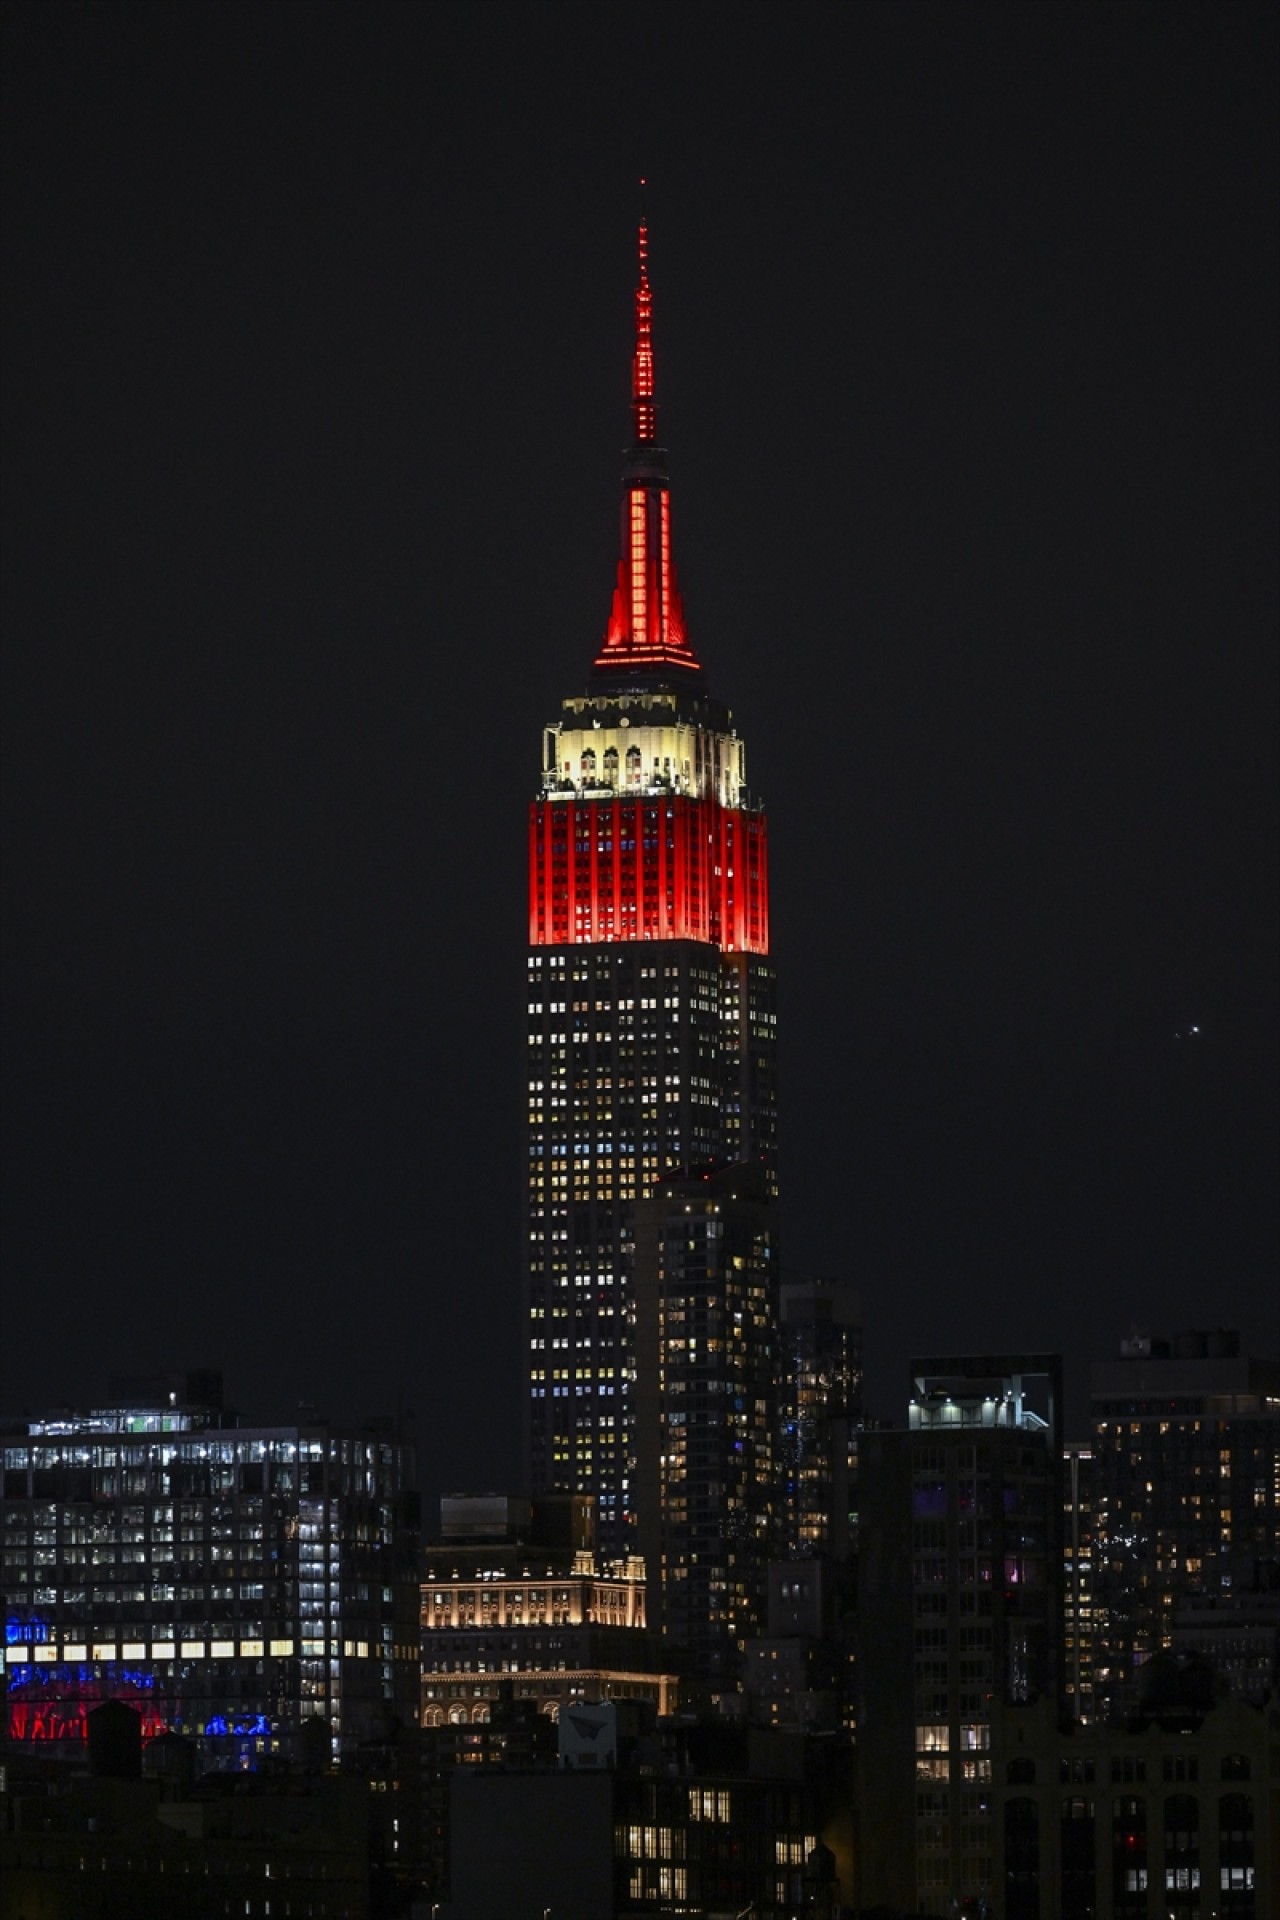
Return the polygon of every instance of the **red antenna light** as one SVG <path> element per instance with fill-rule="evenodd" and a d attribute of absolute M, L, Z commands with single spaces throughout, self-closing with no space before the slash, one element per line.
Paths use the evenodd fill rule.
<path fill-rule="evenodd" d="M 648 230 L 643 198 L 638 229 L 638 281 L 635 294 L 635 343 L 632 373 L 633 442 L 624 479 L 621 555 L 611 612 L 597 666 L 674 665 L 697 670 L 698 664 L 687 639 L 671 548 L 670 505 L 664 457 L 658 446 L 652 330 L 652 297 L 648 268 Z"/>

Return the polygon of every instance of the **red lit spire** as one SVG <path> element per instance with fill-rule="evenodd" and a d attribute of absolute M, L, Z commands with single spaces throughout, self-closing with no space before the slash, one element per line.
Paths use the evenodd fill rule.
<path fill-rule="evenodd" d="M 652 297 L 648 276 L 648 246 L 647 221 L 642 214 L 638 232 L 639 277 L 635 298 L 635 345 L 632 388 L 636 444 L 654 443 L 656 439 L 656 406 L 654 396 L 654 370 L 652 340 Z"/>
<path fill-rule="evenodd" d="M 687 639 L 671 549 L 669 485 L 663 452 L 656 440 L 656 407 L 652 334 L 652 297 L 648 274 L 648 222 L 642 212 L 638 233 L 639 274 L 635 297 L 635 342 L 632 379 L 634 440 L 624 471 L 620 560 L 609 622 L 596 667 L 607 669 L 647 666 L 676 666 L 698 671 L 698 665 Z"/>

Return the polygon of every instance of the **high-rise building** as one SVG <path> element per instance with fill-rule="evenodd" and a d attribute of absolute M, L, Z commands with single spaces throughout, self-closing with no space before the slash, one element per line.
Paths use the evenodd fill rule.
<path fill-rule="evenodd" d="M 1064 1500 L 1063 1571 L 1064 1688 L 1068 1713 L 1084 1726 L 1093 1722 L 1098 1623 L 1095 1590 L 1096 1566 L 1094 1465 L 1092 1444 L 1073 1440 L 1064 1446 L 1063 1469 Z"/>
<path fill-rule="evenodd" d="M 1215 1602 L 1221 1618 L 1238 1596 L 1257 1592 L 1280 1557 L 1280 1362 L 1243 1355 L 1235 1330 L 1181 1332 L 1170 1341 L 1135 1332 L 1122 1345 L 1120 1358 L 1092 1368 L 1091 1390 L 1096 1512 L 1096 1581 L 1099 1645 L 1097 1687 L 1100 1703 L 1114 1716 L 1128 1705 L 1139 1667 L 1172 1643 L 1176 1612 L 1190 1601 Z"/>
<path fill-rule="evenodd" d="M 689 639 L 674 566 L 667 462 L 657 436 L 647 230 L 641 222 L 632 391 L 633 437 L 623 471 L 620 560 L 609 619 L 586 688 L 563 701 L 561 717 L 544 729 L 541 790 L 529 812 L 527 1336 L 529 1341 L 528 1447 L 532 1488 L 587 1492 L 597 1497 L 601 1554 L 623 1557 L 635 1544 L 634 1282 L 636 1207 L 655 1182 L 683 1168 L 752 1162 L 776 1188 L 775 1004 L 769 938 L 765 817 L 747 788 L 745 751 L 727 708 L 713 698 Z"/>
<path fill-rule="evenodd" d="M 165 1382 L 164 1392 L 119 1390 L 106 1406 L 82 1413 L 62 1412 L 5 1434 L 3 1484 L 8 1738 L 50 1752 L 83 1744 L 88 1713 L 102 1700 L 126 1700 L 141 1712 L 146 1737 L 173 1730 L 197 1740 L 207 1767 L 244 1769 L 292 1749 L 308 1720 L 343 1754 L 416 1716 L 418 1685 L 418 1526 L 412 1450 L 387 1423 L 361 1429 L 333 1427 L 316 1415 L 279 1427 L 241 1427 L 223 1407 L 217 1375 Z"/>
<path fill-rule="evenodd" d="M 819 1553 L 837 1561 L 847 1561 L 854 1544 L 853 1505 L 857 1433 L 862 1411 L 861 1313 L 857 1296 L 850 1285 L 829 1279 L 792 1278 L 780 1290 L 778 1391 L 779 1395 L 779 1466 L 783 1477 L 784 1551 L 801 1559 Z"/>
<path fill-rule="evenodd" d="M 907 1431 L 865 1433 L 860 1451 L 858 1738 L 861 1901 L 942 1916 L 991 1899 L 995 1864 L 992 1818 L 992 1714 L 995 1703 L 1046 1699 L 1061 1710 L 1060 1636 L 1062 1362 L 1054 1355 L 999 1355 L 915 1361 Z"/>
<path fill-rule="evenodd" d="M 641 1205 L 637 1227 L 636 1300 L 638 1534 L 657 1626 L 688 1654 L 693 1674 L 719 1695 L 736 1690 L 745 1640 L 764 1627 L 769 1563 L 776 1554 L 780 1530 L 777 1442 L 778 1303 L 776 1214 L 765 1169 L 747 1164 L 663 1181 Z"/>

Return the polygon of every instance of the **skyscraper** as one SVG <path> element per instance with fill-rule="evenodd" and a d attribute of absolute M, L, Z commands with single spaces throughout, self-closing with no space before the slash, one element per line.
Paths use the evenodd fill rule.
<path fill-rule="evenodd" d="M 693 1673 L 717 1694 L 735 1689 L 745 1640 L 764 1629 L 769 1561 L 776 1557 L 781 1531 L 776 1467 L 778 1345 L 776 1215 L 763 1169 L 738 1165 L 662 1183 L 640 1208 L 636 1264 L 638 1531 L 656 1625 L 690 1656 Z"/>
<path fill-rule="evenodd" d="M 779 1309 L 779 1466 L 785 1478 L 783 1551 L 795 1558 L 823 1554 L 838 1562 L 848 1560 L 854 1544 L 852 1507 L 856 1437 L 862 1411 L 861 1309 L 852 1286 L 834 1279 L 792 1279 L 781 1287 Z"/>
<path fill-rule="evenodd" d="M 861 1901 L 935 1915 L 989 1898 L 995 1870 L 991 1813 L 993 1703 L 1047 1699 L 1060 1710 L 1061 1362 L 1055 1355 L 1023 1354 L 915 1360 L 907 1431 L 867 1433 L 860 1448 L 858 1734 Z"/>
<path fill-rule="evenodd" d="M 585 690 L 564 700 L 560 718 L 544 729 L 541 789 L 529 817 L 527 1314 L 530 1361 L 528 1443 L 532 1486 L 596 1494 L 601 1552 L 623 1554 L 635 1539 L 634 1260 L 636 1205 L 659 1178 L 701 1165 L 755 1162 L 776 1192 L 775 1004 L 769 940 L 765 817 L 747 788 L 745 752 L 728 710 L 712 697 L 688 635 L 673 559 L 669 482 L 657 431 L 647 226 L 641 221 L 632 390 L 633 441 L 624 458 L 619 564 L 609 619 Z"/>
<path fill-rule="evenodd" d="M 1192 1601 L 1230 1610 L 1280 1559 L 1280 1360 L 1241 1354 L 1238 1332 L 1228 1329 L 1182 1332 L 1169 1341 L 1134 1332 L 1122 1345 L 1120 1359 L 1094 1365 L 1091 1378 L 1092 1434 L 1096 1500 L 1097 1690 L 1099 1709 L 1114 1717 L 1126 1710 L 1140 1666 L 1171 1643 L 1177 1611 Z"/>

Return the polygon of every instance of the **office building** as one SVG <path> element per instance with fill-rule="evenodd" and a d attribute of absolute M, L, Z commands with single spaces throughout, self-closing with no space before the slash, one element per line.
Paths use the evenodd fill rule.
<path fill-rule="evenodd" d="M 777 1470 L 778 1303 L 776 1213 L 765 1168 L 744 1164 L 663 1182 L 638 1207 L 636 1266 L 636 1392 L 639 1534 L 655 1626 L 688 1658 L 690 1673 L 720 1699 L 737 1690 L 744 1642 L 764 1625 L 769 1561 L 777 1555 L 782 1507 Z"/>
<path fill-rule="evenodd" d="M 1095 1713 L 1095 1679 L 1098 1649 L 1098 1624 L 1095 1585 L 1096 1566 L 1094 1466 L 1092 1443 L 1075 1441 L 1064 1446 L 1063 1612 L 1064 1686 L 1067 1712 L 1084 1726 L 1092 1723 Z"/>
<path fill-rule="evenodd" d="M 765 813 L 748 791 L 745 749 L 727 708 L 713 697 L 690 640 L 676 577 L 667 463 L 657 433 L 647 227 L 641 224 L 632 391 L 633 436 L 623 471 L 620 556 L 611 610 L 586 688 L 564 700 L 560 718 L 544 729 L 541 787 L 529 815 L 527 1332 L 529 1344 L 528 1446 L 532 1489 L 590 1492 L 598 1502 L 601 1551 L 612 1559 L 635 1545 L 634 1260 L 637 1206 L 648 1188 L 679 1170 L 751 1162 L 776 1186 L 775 1008 L 770 951 Z"/>
<path fill-rule="evenodd" d="M 240 1427 L 222 1407 L 218 1377 L 203 1374 L 116 1392 L 107 1405 L 84 1413 L 61 1412 L 4 1435 L 3 1525 L 6 1608 L 5 1672 L 9 1739 L 54 1750 L 83 1743 L 87 1713 L 102 1700 L 126 1700 L 141 1712 L 146 1738 L 170 1730 L 195 1738 L 208 1767 L 254 1768 L 270 1757 L 292 1755 L 305 1721 L 321 1722 L 335 1754 L 383 1737 L 394 1719 L 413 1720 L 418 1704 L 418 1526 L 412 1450 L 388 1423 L 347 1429 L 310 1417 L 288 1426 Z"/>
<path fill-rule="evenodd" d="M 743 1665 L 743 1685 L 746 1716 L 751 1724 L 831 1734 L 842 1726 L 849 1668 L 846 1648 L 833 1616 L 838 1590 L 830 1561 L 824 1559 L 775 1561 L 768 1570 L 768 1605 L 761 1633 L 746 1641 Z"/>
<path fill-rule="evenodd" d="M 790 1279 L 780 1288 L 777 1371 L 779 1428 L 778 1461 L 783 1521 L 782 1551 L 804 1557 L 822 1553 L 838 1562 L 847 1559 L 854 1545 L 855 1472 L 857 1433 L 862 1413 L 861 1313 L 853 1287 L 832 1279 Z"/>
<path fill-rule="evenodd" d="M 1174 1607 L 1171 1648 L 1176 1653 L 1197 1655 L 1212 1669 L 1220 1686 L 1233 1697 L 1258 1707 L 1270 1703 L 1280 1694 L 1280 1566 L 1270 1562 L 1254 1581 L 1223 1592 L 1193 1597 Z"/>
<path fill-rule="evenodd" d="M 994 1702 L 1048 1699 L 1061 1712 L 1061 1362 L 1051 1355 L 1001 1355 L 915 1361 L 907 1430 L 862 1435 L 858 1615 L 862 1655 L 858 1662 L 857 1765 L 860 1901 L 940 1916 L 992 1897 L 995 1869 L 992 1800 L 991 1716 Z"/>
<path fill-rule="evenodd" d="M 1190 1601 L 1216 1602 L 1220 1618 L 1238 1596 L 1257 1592 L 1280 1557 L 1280 1361 L 1242 1355 L 1236 1331 L 1186 1332 L 1169 1341 L 1136 1332 L 1123 1343 L 1119 1359 L 1094 1366 L 1091 1375 L 1092 1444 L 1096 1487 L 1096 1593 L 1100 1611 L 1097 1686 L 1100 1710 L 1122 1717 L 1142 1664 L 1172 1642 L 1176 1612 Z"/>

